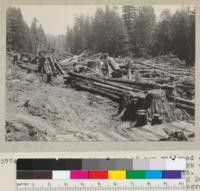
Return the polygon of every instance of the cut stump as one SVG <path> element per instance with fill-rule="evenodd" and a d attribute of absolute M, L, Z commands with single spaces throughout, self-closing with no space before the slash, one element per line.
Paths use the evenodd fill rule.
<path fill-rule="evenodd" d="M 160 89 L 155 89 L 147 92 L 146 100 L 147 114 L 151 121 L 154 120 L 155 120 L 155 115 L 160 117 L 157 117 L 162 120 L 163 123 L 167 122 L 167 123 L 175 121 L 176 117 L 173 106 L 168 102 L 165 91 Z"/>

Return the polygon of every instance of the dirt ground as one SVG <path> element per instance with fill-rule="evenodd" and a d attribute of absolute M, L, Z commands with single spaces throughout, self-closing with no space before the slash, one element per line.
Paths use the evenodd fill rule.
<path fill-rule="evenodd" d="M 42 82 L 39 74 L 32 72 L 28 72 L 17 66 L 12 70 L 9 58 L 7 58 L 6 103 L 6 140 L 9 141 L 155 141 L 168 136 L 167 135 L 162 127 L 159 131 L 156 130 L 156 126 L 151 127 L 147 126 L 140 128 L 132 128 L 131 122 L 122 122 L 118 116 L 116 116 L 118 108 L 118 104 L 106 98 L 83 91 L 78 91 L 73 89 L 69 86 L 64 85 L 62 77 L 55 79 L 52 85 Z M 184 125 L 179 125 L 180 129 Z"/>

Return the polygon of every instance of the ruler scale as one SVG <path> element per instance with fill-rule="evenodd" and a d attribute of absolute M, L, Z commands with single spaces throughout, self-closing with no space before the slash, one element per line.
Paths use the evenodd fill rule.
<path fill-rule="evenodd" d="M 142 181 L 143 182 L 134 181 L 135 186 L 132 185 L 132 182 L 127 181 L 123 181 L 120 185 L 116 184 L 115 186 L 113 182 L 106 182 L 102 181 L 101 183 L 102 185 L 101 186 L 94 182 L 88 182 L 87 185 L 83 185 L 83 182 L 79 183 L 80 182 L 72 183 L 68 183 L 68 186 L 63 186 L 62 188 L 62 183 L 59 183 L 59 185 L 50 186 L 45 186 L 45 185 L 44 181 L 42 184 L 42 188 L 41 185 L 33 186 L 26 185 L 22 186 L 22 185 L 17 184 L 18 191 L 52 191 L 64 191 L 62 190 L 71 191 L 81 191 L 79 190 L 88 191 L 92 190 L 103 191 L 101 190 L 108 191 L 113 191 L 122 190 L 126 191 L 137 190 L 158 190 L 177 191 L 181 191 L 186 190 L 185 184 L 183 180 L 181 182 L 177 181 L 173 182 L 172 181 L 168 182 L 168 185 L 164 185 L 162 181 L 156 182 L 155 185 L 151 182 L 151 184 L 146 183 L 148 182 Z M 177 185 L 181 183 L 183 184 L 181 185 Z"/>
<path fill-rule="evenodd" d="M 31 185 L 33 182 L 26 183 L 26 185 L 22 185 L 18 182 L 17 187 L 18 191 L 47 191 L 45 190 L 52 191 L 69 191 L 73 190 L 78 191 L 82 190 L 83 191 L 94 191 L 92 190 L 101 191 L 103 190 L 106 191 L 112 190 L 113 191 L 121 190 L 119 191 L 144 190 L 157 190 L 178 191 L 182 191 L 186 189 L 184 180 L 178 181 L 177 180 L 173 181 L 167 182 L 167 185 L 163 185 L 163 181 L 156 181 L 152 182 L 152 180 L 150 183 L 146 181 L 138 181 L 138 180 L 133 182 L 131 181 L 114 181 L 116 182 L 110 181 L 101 181 L 101 185 L 100 186 L 98 181 L 86 181 L 88 182 L 82 181 L 70 182 L 69 181 L 67 186 L 64 186 L 63 182 L 57 182 L 51 183 L 53 185 L 49 186 L 45 186 L 45 185 L 50 183 L 40 182 L 38 185 L 36 182 L 34 182 L 35 186 Z"/>
<path fill-rule="evenodd" d="M 183 176 L 186 169 L 186 163 L 185 159 L 178 159 L 174 160 L 170 159 L 133 159 L 67 159 L 61 159 L 57 160 L 53 159 L 21 159 L 17 161 L 17 191 L 146 191 L 186 191 L 186 182 Z"/>

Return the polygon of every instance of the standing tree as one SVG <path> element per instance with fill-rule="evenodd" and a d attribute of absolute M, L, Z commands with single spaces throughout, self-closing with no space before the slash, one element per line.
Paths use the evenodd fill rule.
<path fill-rule="evenodd" d="M 10 6 L 7 10 L 7 23 L 6 27 L 7 31 L 7 37 L 6 35 L 7 40 L 7 44 L 8 48 L 17 49 L 15 50 L 21 51 L 25 50 L 29 47 L 30 43 L 29 35 L 29 31 L 28 27 L 25 23 L 22 16 L 21 12 L 19 8 L 11 7 Z"/>
<path fill-rule="evenodd" d="M 105 52 L 104 49 L 104 35 L 106 35 L 105 26 L 106 28 L 104 21 L 104 12 L 102 8 L 100 8 L 96 11 L 93 23 L 94 42 L 94 50 L 98 52 L 98 51 L 101 52 Z"/>
<path fill-rule="evenodd" d="M 138 56 L 142 56 L 144 57 L 150 54 L 150 51 L 152 47 L 153 39 L 153 34 L 155 23 L 155 16 L 153 7 L 149 6 L 142 6 L 139 11 L 139 15 L 137 19 L 135 27 L 136 39 L 136 53 Z"/>
<path fill-rule="evenodd" d="M 190 23 L 189 24 L 190 31 L 189 29 L 189 37 L 190 47 L 191 49 L 189 57 L 190 57 L 189 60 L 189 64 L 192 65 L 194 64 L 195 60 L 195 9 L 193 8 L 188 7 L 189 19 Z"/>
<path fill-rule="evenodd" d="M 65 46 L 66 51 L 72 52 L 73 46 L 73 30 L 68 27 L 67 27 L 66 42 L 66 48 Z"/>
<path fill-rule="evenodd" d="M 136 43 L 135 26 L 138 15 L 138 8 L 134 6 L 123 6 L 122 9 L 122 13 L 123 11 L 122 17 L 124 21 L 127 31 L 129 38 L 129 42 L 130 50 L 134 55 L 136 51 Z"/>
<path fill-rule="evenodd" d="M 106 6 L 105 13 L 102 9 L 97 10 L 94 20 L 94 41 L 96 45 L 96 51 L 106 52 L 113 56 L 122 55 L 123 55 L 127 54 L 128 50 L 128 37 L 127 32 L 122 19 L 120 17 L 116 9 L 110 9 L 109 6 Z"/>
<path fill-rule="evenodd" d="M 190 14 L 191 13 L 187 10 L 183 10 L 178 11 L 173 15 L 172 20 L 172 37 L 173 49 L 173 53 L 177 55 L 180 59 L 184 59 L 188 64 L 193 60 L 192 56 L 194 53 L 194 42 L 190 39 L 193 38 L 194 38 L 195 34 L 194 27 L 192 31 L 192 28 Z"/>
<path fill-rule="evenodd" d="M 164 9 L 161 14 L 160 16 L 160 20 L 156 25 L 154 35 L 154 39 L 153 54 L 155 55 L 164 54 L 168 54 L 171 52 L 172 44 L 171 19 L 171 14 L 169 10 L 168 9 Z"/>
<path fill-rule="evenodd" d="M 36 54 L 38 50 L 39 41 L 38 32 L 37 25 L 38 21 L 35 17 L 32 22 L 30 30 L 31 34 L 32 48 L 33 53 Z"/>
<path fill-rule="evenodd" d="M 41 23 L 38 29 L 37 28 L 38 42 L 38 50 L 41 50 L 39 51 L 47 49 L 47 41 L 46 36 L 43 29 Z"/>

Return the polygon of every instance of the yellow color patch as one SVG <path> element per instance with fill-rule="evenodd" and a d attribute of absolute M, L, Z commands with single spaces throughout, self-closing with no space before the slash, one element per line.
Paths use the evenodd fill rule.
<path fill-rule="evenodd" d="M 108 171 L 108 179 L 126 179 L 126 171 L 116 170 L 110 170 L 112 171 Z"/>

